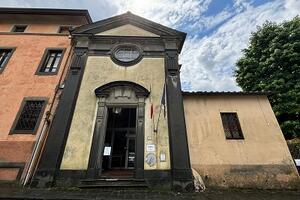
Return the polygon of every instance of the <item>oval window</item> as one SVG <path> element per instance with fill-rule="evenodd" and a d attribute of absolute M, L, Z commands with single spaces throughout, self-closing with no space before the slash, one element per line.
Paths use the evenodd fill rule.
<path fill-rule="evenodd" d="M 133 45 L 120 45 L 115 48 L 112 54 L 113 58 L 113 60 L 117 62 L 117 64 L 124 65 L 132 65 L 136 63 L 140 60 L 141 56 L 141 51 L 137 46 Z"/>

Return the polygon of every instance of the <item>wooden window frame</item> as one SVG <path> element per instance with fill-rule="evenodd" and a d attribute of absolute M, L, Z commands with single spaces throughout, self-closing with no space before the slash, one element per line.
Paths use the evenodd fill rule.
<path fill-rule="evenodd" d="M 220 115 L 223 129 L 225 136 L 226 139 L 229 140 L 243 140 L 245 139 L 244 136 L 240 123 L 240 122 L 237 112 L 220 112 Z M 230 136 L 226 132 L 223 119 L 222 116 L 222 114 L 232 114 L 236 115 L 237 123 L 236 125 L 238 129 L 239 134 L 238 132 L 239 137 L 238 135 L 238 137 L 233 135 L 234 134 L 230 133 L 229 132 Z"/>
<path fill-rule="evenodd" d="M 48 98 L 44 97 L 24 97 L 19 108 L 19 110 L 16 116 L 9 134 L 11 135 L 14 134 L 36 134 L 37 131 L 40 125 L 41 120 L 44 115 L 44 113 L 46 106 L 48 102 Z M 32 130 L 15 130 L 16 126 L 18 122 L 22 112 L 25 106 L 27 101 L 44 101 L 44 104 L 41 110 L 37 121 L 34 129 Z"/>
<path fill-rule="evenodd" d="M 57 75 L 60 68 L 60 66 L 62 62 L 66 48 L 46 48 L 43 55 L 36 72 L 35 75 L 42 75 L 46 76 Z M 40 71 L 43 67 L 45 63 L 50 51 L 62 51 L 61 58 L 57 66 L 57 70 L 54 72 L 42 72 Z"/>
<path fill-rule="evenodd" d="M 13 26 L 10 32 L 17 33 L 24 33 L 28 27 L 28 24 L 17 24 L 13 25 Z M 24 31 L 22 32 L 15 32 L 15 31 L 18 26 L 21 27 L 25 27 Z"/>
<path fill-rule="evenodd" d="M 0 74 L 3 72 L 7 65 L 14 52 L 16 48 L 17 47 L 0 47 L 0 50 L 3 50 L 1 49 L 6 50 L 11 50 L 11 54 L 9 55 L 7 61 L 6 59 L 6 63 L 5 61 L 2 68 L 0 68 Z"/>

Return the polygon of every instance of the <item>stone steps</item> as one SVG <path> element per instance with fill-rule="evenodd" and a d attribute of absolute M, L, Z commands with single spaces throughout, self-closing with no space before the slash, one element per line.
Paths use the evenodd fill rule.
<path fill-rule="evenodd" d="M 144 179 L 123 178 L 122 179 L 116 178 L 102 178 L 100 179 L 89 179 L 81 180 L 80 186 L 79 184 L 78 187 L 81 188 L 113 188 L 117 187 L 128 188 L 144 188 L 148 187 L 148 186 Z"/>

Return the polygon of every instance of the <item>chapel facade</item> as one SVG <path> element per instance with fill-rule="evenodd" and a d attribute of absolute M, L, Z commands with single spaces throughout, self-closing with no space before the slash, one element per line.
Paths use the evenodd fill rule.
<path fill-rule="evenodd" d="M 38 140 L 35 144 L 42 144 L 38 153 L 39 157 L 34 165 L 34 169 L 31 174 L 24 172 L 30 179 L 27 184 L 33 187 L 74 186 L 82 188 L 118 186 L 170 188 L 189 191 L 194 189 L 195 179 L 209 187 L 247 187 L 270 188 L 293 188 L 299 181 L 299 176 L 277 121 L 268 100 L 270 93 L 262 92 L 181 92 L 180 67 L 178 60 L 186 34 L 127 12 L 127 13 L 92 23 L 87 23 L 70 30 L 70 61 L 60 87 L 61 91 L 54 112 L 43 140 Z"/>

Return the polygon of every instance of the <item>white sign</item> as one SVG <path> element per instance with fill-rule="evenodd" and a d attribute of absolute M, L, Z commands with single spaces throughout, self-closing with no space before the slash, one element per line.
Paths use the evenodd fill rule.
<path fill-rule="evenodd" d="M 296 166 L 300 166 L 300 159 L 295 159 Z"/>
<path fill-rule="evenodd" d="M 149 152 L 155 152 L 155 145 L 153 144 L 149 144 L 147 145 L 146 146 L 146 151 Z"/>
<path fill-rule="evenodd" d="M 166 154 L 164 153 L 160 153 L 160 160 L 161 162 L 165 162 L 166 160 Z"/>
<path fill-rule="evenodd" d="M 106 156 L 110 156 L 111 152 L 111 147 L 109 146 L 105 146 L 103 155 Z"/>

